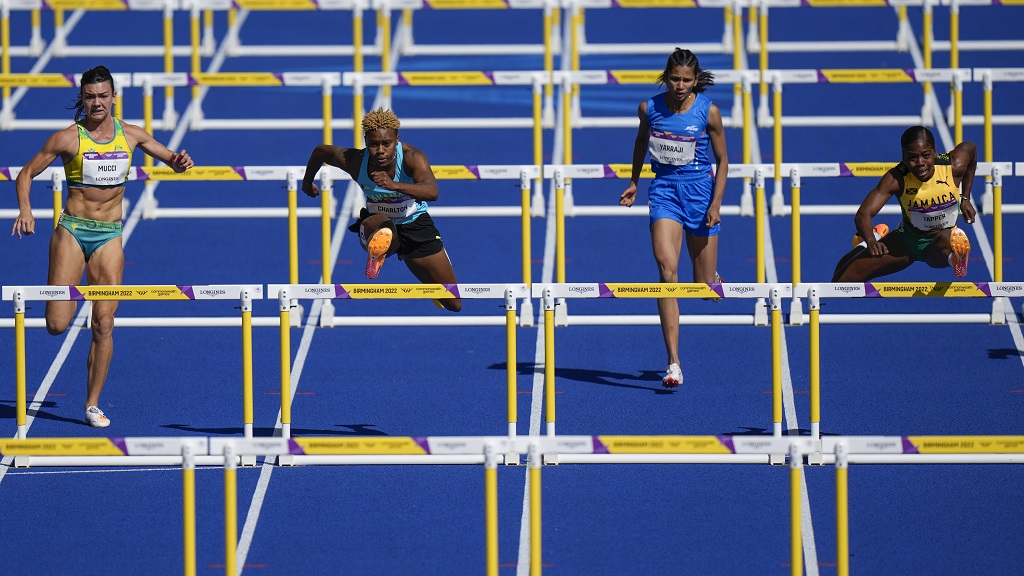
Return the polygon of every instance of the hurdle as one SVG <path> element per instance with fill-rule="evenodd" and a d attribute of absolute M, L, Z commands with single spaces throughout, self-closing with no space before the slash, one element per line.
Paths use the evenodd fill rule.
<path fill-rule="evenodd" d="M 555 393 L 555 346 L 554 329 L 556 325 L 555 310 L 558 301 L 568 298 L 701 298 L 705 299 L 744 298 L 769 299 L 771 322 L 772 364 L 772 401 L 773 437 L 782 437 L 782 367 L 781 354 L 782 324 L 781 315 L 782 299 L 792 295 L 792 286 L 785 284 L 743 283 L 703 284 L 695 283 L 559 283 L 555 284 L 533 284 L 532 289 L 533 297 L 542 299 L 544 314 L 545 418 L 547 436 L 554 436 L 556 418 Z M 680 325 L 759 325 L 756 316 L 686 315 L 680 317 Z M 643 323 L 634 319 L 612 316 L 576 316 L 572 317 L 574 323 L 585 325 L 659 324 L 658 315 L 642 316 Z"/>
<path fill-rule="evenodd" d="M 824 437 L 821 442 L 821 452 L 827 464 L 830 460 L 835 466 L 836 524 L 838 574 L 844 576 L 849 575 L 849 464 L 1020 464 L 1024 463 L 1024 436 L 861 436 L 857 437 Z M 808 453 L 809 459 L 815 453 Z"/>
<path fill-rule="evenodd" d="M 669 8 L 685 9 L 696 8 L 723 8 L 723 32 L 720 40 L 712 42 L 687 42 L 685 46 L 697 53 L 733 53 L 733 73 L 744 74 L 746 67 L 742 44 L 742 10 L 745 0 L 675 0 L 668 2 L 650 0 L 622 3 L 611 0 L 569 0 L 565 36 L 569 39 L 570 53 L 570 70 L 558 73 L 571 76 L 580 73 L 580 56 L 586 54 L 671 54 L 678 44 L 638 43 L 591 43 L 587 42 L 584 9 Z M 626 83 L 654 83 L 659 71 L 613 71 L 614 80 L 610 82 L 581 82 L 587 84 Z M 743 87 L 742 80 L 729 80 L 735 84 L 732 118 L 722 118 L 726 126 L 740 127 L 744 125 L 740 105 Z M 571 95 L 572 107 L 566 106 L 567 110 L 571 109 L 573 121 L 578 123 L 580 119 L 580 83 L 570 79 L 563 84 L 563 92 Z M 630 118 L 589 119 L 597 125 L 635 126 L 637 121 L 635 115 Z M 716 79 L 730 77 L 729 72 L 716 72 Z M 757 82 L 757 74 L 755 70 L 752 82 Z"/>
<path fill-rule="evenodd" d="M 174 71 L 174 56 L 191 56 L 198 45 L 174 46 L 174 13 L 180 8 L 178 0 L 126 0 L 119 2 L 92 2 L 84 7 L 82 2 L 61 0 L 43 2 L 39 0 L 6 0 L 0 25 L 5 30 L 9 29 L 8 10 L 32 10 L 33 45 L 19 53 L 29 56 L 38 54 L 37 48 L 41 51 L 41 39 L 37 45 L 35 39 L 40 38 L 38 11 L 42 9 L 53 10 L 55 32 L 52 44 L 55 56 L 64 57 L 117 56 L 127 54 L 134 56 L 161 56 L 165 72 L 170 73 Z M 73 46 L 68 44 L 65 29 L 64 12 L 67 8 L 82 11 L 123 11 L 162 12 L 162 45 L 120 46 Z M 174 110 L 174 94 L 172 86 L 165 89 L 166 100 L 165 121 L 172 124 L 177 119 Z M 3 45 L 4 72 L 9 72 L 9 43 Z M 199 10 L 191 10 L 192 31 L 198 30 Z M 212 44 L 206 44 L 207 55 L 212 54 Z M 4 89 L 4 100 L 9 96 L 8 89 Z M 8 32 L 4 38 L 10 38 Z M 197 54 L 193 59 L 198 60 Z"/>
<path fill-rule="evenodd" d="M 973 78 L 983 83 L 983 115 L 979 117 L 974 115 L 967 115 L 963 117 L 964 124 L 983 125 L 984 135 L 984 162 L 992 162 L 994 157 L 993 136 L 994 125 L 1024 125 L 1024 115 L 993 115 L 993 91 L 995 82 L 1024 82 L 1024 68 L 973 68 Z M 979 207 L 984 214 L 995 214 L 995 192 L 993 188 L 997 176 L 991 175 L 986 181 L 986 186 Z M 1024 204 L 1001 205 L 1001 213 L 1024 213 Z M 1024 174 L 1022 170 L 1018 167 L 1016 174 Z M 1011 173 L 1003 170 L 1001 175 L 1008 175 Z"/>
<path fill-rule="evenodd" d="M 259 285 L 169 285 L 164 286 L 94 285 L 90 286 L 2 286 L 2 300 L 14 302 L 16 394 L 16 415 L 19 439 L 27 438 L 25 327 L 30 326 L 44 326 L 42 318 L 35 322 L 25 320 L 26 303 L 34 301 L 107 301 L 148 300 L 238 300 L 241 308 L 242 346 L 243 430 L 246 437 L 252 437 L 253 411 L 252 378 L 252 299 L 263 299 L 263 287 Z M 191 319 L 117 318 L 114 326 L 216 326 L 224 324 L 201 318 Z"/>
<path fill-rule="evenodd" d="M 227 39 L 228 55 L 232 57 L 256 56 L 260 57 L 297 56 L 352 56 L 354 65 L 358 71 L 362 69 L 364 55 L 380 55 L 380 30 L 378 29 L 377 44 L 365 45 L 363 38 L 364 12 L 372 8 L 368 0 L 318 0 L 314 2 L 265 1 L 257 0 L 194 0 L 194 9 L 228 11 L 229 23 L 236 21 L 236 10 L 253 11 L 296 11 L 300 10 L 335 11 L 352 11 L 352 33 L 353 39 L 351 44 L 308 45 L 283 44 L 273 45 L 268 44 L 252 45 L 243 44 L 237 37 Z"/>
<path fill-rule="evenodd" d="M 474 299 L 504 299 L 505 318 L 493 316 L 455 316 L 440 318 L 405 316 L 335 316 L 330 319 L 330 326 L 506 326 L 506 376 L 508 431 L 510 437 L 515 436 L 517 424 L 516 353 L 516 300 L 530 296 L 526 284 L 271 284 L 267 286 L 268 294 L 277 294 L 280 313 L 281 373 L 281 425 L 283 438 L 291 438 L 291 356 L 289 322 L 292 300 L 305 299 L 331 300 L 336 299 L 446 299 L 451 298 Z"/>
<path fill-rule="evenodd" d="M 792 255 L 792 285 L 801 284 L 802 263 L 801 215 L 855 215 L 859 205 L 816 204 L 808 206 L 802 205 L 802 178 L 869 177 L 880 178 L 896 165 L 891 162 L 840 162 L 836 163 L 782 163 L 778 173 L 789 178 L 790 188 L 790 204 L 786 205 L 781 186 L 776 189 L 771 198 L 771 215 L 776 216 L 791 215 Z M 1002 255 L 1003 251 L 1001 206 L 1002 202 L 1002 174 L 1013 174 L 1013 163 L 978 162 L 975 175 L 991 177 L 999 194 L 993 224 L 993 245 L 995 264 L 993 279 L 997 282 L 1002 281 Z M 799 295 L 795 296 L 790 311 L 790 325 L 803 324 L 803 313 Z M 901 216 L 900 206 L 887 204 L 878 214 Z"/>
<path fill-rule="evenodd" d="M 620 463 L 695 464 L 699 463 L 768 464 L 770 452 L 790 454 L 791 484 L 791 533 L 795 539 L 791 549 L 793 562 L 802 561 L 800 494 L 801 455 L 815 449 L 808 437 L 769 438 L 753 436 L 585 436 L 517 436 L 513 438 L 480 436 L 359 437 L 345 438 L 269 438 L 251 439 L 209 438 L 210 454 L 223 454 L 225 473 L 225 540 L 227 544 L 227 574 L 234 574 L 233 544 L 236 540 L 237 482 L 233 465 L 239 455 L 291 457 L 295 464 L 314 465 L 484 465 L 485 509 L 486 574 L 498 575 L 497 467 L 500 453 L 527 453 L 530 485 L 530 554 L 531 574 L 541 574 L 542 529 L 542 467 L 562 459 L 562 463 Z"/>
<path fill-rule="evenodd" d="M 48 460 L 55 466 L 105 466 L 104 462 L 113 462 L 123 458 L 151 459 L 182 466 L 183 573 L 188 576 L 196 576 L 196 523 L 195 466 L 200 458 L 210 461 L 207 438 L 133 437 L 128 438 L 68 438 L 0 439 L 0 456 L 14 456 L 16 463 L 19 459 Z M 213 459 L 223 461 L 218 456 Z"/>
<path fill-rule="evenodd" d="M 784 125 L 794 127 L 829 126 L 841 127 L 858 126 L 883 126 L 930 125 L 932 116 L 931 101 L 925 97 L 920 113 L 916 115 L 820 116 L 782 116 L 782 94 L 784 84 L 871 83 L 910 83 L 953 82 L 955 91 L 956 113 L 954 121 L 957 130 L 962 130 L 962 83 L 971 80 L 971 69 L 939 69 L 919 68 L 914 69 L 827 69 L 767 70 L 762 73 L 762 81 L 772 83 L 772 96 L 771 115 L 767 101 L 767 95 L 763 93 L 758 113 L 758 126 L 762 128 L 773 128 L 773 148 L 775 168 L 775 188 L 777 193 L 781 188 L 783 149 L 782 129 Z"/>
<path fill-rule="evenodd" d="M 960 38 L 960 12 L 963 7 L 986 7 L 1012 5 L 1012 2 L 1002 2 L 995 0 L 932 0 L 924 4 L 927 10 L 933 3 L 949 6 L 950 21 L 949 38 L 945 40 L 930 39 L 931 48 L 936 51 L 940 50 L 949 51 L 952 65 L 956 67 L 960 51 L 1015 51 L 1024 50 L 1024 41 L 1017 39 L 972 39 L 966 40 Z"/>
<path fill-rule="evenodd" d="M 1009 297 L 1024 294 L 1024 282 L 943 282 L 921 283 L 891 282 L 800 284 L 793 289 L 794 295 L 808 298 L 809 306 L 811 437 L 817 440 L 820 436 L 820 399 L 821 393 L 820 354 L 820 324 L 856 324 L 879 323 L 914 324 L 927 323 L 986 323 L 994 325 L 1006 324 L 1005 315 L 1014 311 L 1005 309 Z M 992 314 L 963 313 L 951 314 L 833 314 L 820 315 L 821 298 L 904 298 L 966 297 L 971 298 L 994 298 Z"/>
<path fill-rule="evenodd" d="M 544 165 L 544 178 L 554 178 L 556 233 L 555 262 L 555 282 L 566 283 L 565 215 L 625 215 L 649 216 L 649 210 L 644 207 L 633 207 L 627 210 L 619 206 L 577 206 L 573 200 L 571 180 L 575 178 L 630 178 L 631 164 Z M 729 164 L 729 177 L 751 178 L 754 189 L 754 194 L 745 186 L 739 206 L 722 206 L 721 215 L 755 216 L 755 255 L 757 282 L 764 283 L 766 278 L 764 257 L 765 251 L 764 234 L 765 212 L 764 179 L 773 175 L 772 165 L 738 164 Z M 753 325 L 768 326 L 763 299 L 756 302 L 753 320 Z M 559 307 L 555 319 L 556 325 L 563 326 L 568 324 L 568 309 L 564 300 L 558 301 Z M 736 318 L 738 324 L 748 324 L 751 317 L 744 315 Z M 653 177 L 649 165 L 645 165 L 642 176 Z M 640 324 L 650 324 L 652 319 L 641 317 Z M 597 317 L 589 317 L 587 321 L 598 322 Z M 621 323 L 617 320 L 605 319 L 616 323 Z"/>

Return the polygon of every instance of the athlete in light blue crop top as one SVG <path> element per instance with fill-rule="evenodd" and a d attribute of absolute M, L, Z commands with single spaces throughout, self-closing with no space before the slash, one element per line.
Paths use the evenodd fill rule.
<path fill-rule="evenodd" d="M 634 144 L 630 183 L 618 202 L 627 207 L 634 204 L 645 157 L 650 153 L 652 169 L 655 175 L 648 192 L 653 252 L 659 271 L 659 280 L 664 283 L 679 283 L 678 268 L 684 234 L 694 282 L 711 284 L 722 282 L 717 272 L 717 259 L 720 212 L 728 170 L 726 142 L 720 110 L 702 93 L 713 84 L 713 74 L 701 68 L 696 56 L 688 50 L 677 48 L 669 57 L 665 68 L 658 79 L 667 90 L 640 104 L 638 110 L 639 125 Z M 679 313 L 676 299 L 658 299 L 658 309 L 669 364 L 661 384 L 666 387 L 678 387 L 683 381 L 678 352 Z M 709 146 L 715 160 L 711 160 Z"/>
<path fill-rule="evenodd" d="M 427 202 L 409 195 L 382 187 L 372 180 L 369 173 L 370 154 L 363 154 L 358 174 L 357 182 L 365 194 L 367 209 L 370 214 L 384 214 L 396 224 L 408 224 L 427 211 Z M 405 172 L 404 165 L 404 153 L 403 146 L 395 146 L 395 152 L 393 181 L 397 183 L 415 184 L 413 177 Z"/>
<path fill-rule="evenodd" d="M 314 180 L 324 163 L 342 169 L 359 185 L 366 197 L 366 206 L 350 229 L 359 234 L 360 243 L 367 251 L 366 277 L 376 279 L 387 256 L 396 254 L 420 282 L 435 284 L 457 284 L 456 276 L 438 231 L 427 209 L 427 202 L 438 198 L 438 186 L 428 159 L 420 149 L 399 140 L 400 122 L 391 110 L 380 108 L 366 114 L 362 119 L 366 148 L 360 149 L 321 144 L 315 147 L 308 161 L 302 183 L 302 190 L 311 197 L 316 197 L 320 191 Z M 453 312 L 461 311 L 461 300 L 456 293 L 435 300 L 435 304 Z"/>

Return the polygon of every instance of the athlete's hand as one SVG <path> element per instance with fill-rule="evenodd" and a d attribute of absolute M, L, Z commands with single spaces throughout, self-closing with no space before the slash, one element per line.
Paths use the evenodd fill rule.
<path fill-rule="evenodd" d="M 635 183 L 630 182 L 630 184 L 624 192 L 620 195 L 619 205 L 630 207 L 635 204 L 635 199 L 637 191 L 637 187 Z"/>
<path fill-rule="evenodd" d="M 312 182 L 308 182 L 304 180 L 302 183 L 302 190 L 308 197 L 315 198 L 319 195 L 320 191 L 317 185 Z"/>
<path fill-rule="evenodd" d="M 873 239 L 874 234 L 871 234 L 872 239 L 866 241 L 866 248 L 872 256 L 879 257 L 886 255 L 889 253 L 888 249 L 884 243 L 877 240 Z"/>
<path fill-rule="evenodd" d="M 369 174 L 370 177 L 377 186 L 389 190 L 395 190 L 395 183 L 389 175 L 384 171 L 376 171 Z"/>
<path fill-rule="evenodd" d="M 30 208 L 26 208 L 21 210 L 20 210 L 12 228 L 12 236 L 16 235 L 21 238 L 25 235 L 29 235 L 34 234 L 35 221 Z"/>
<path fill-rule="evenodd" d="M 172 169 L 177 173 L 182 173 L 194 166 L 194 164 L 191 158 L 186 151 L 183 149 L 179 152 L 172 153 L 169 164 Z"/>
<path fill-rule="evenodd" d="M 708 210 L 706 214 L 707 216 L 707 220 L 706 224 L 709 229 L 713 227 L 721 222 L 720 211 L 719 207 L 711 206 Z"/>
<path fill-rule="evenodd" d="M 969 224 L 974 223 L 976 215 L 976 211 L 969 198 L 963 198 L 960 202 L 960 210 L 965 222 Z"/>

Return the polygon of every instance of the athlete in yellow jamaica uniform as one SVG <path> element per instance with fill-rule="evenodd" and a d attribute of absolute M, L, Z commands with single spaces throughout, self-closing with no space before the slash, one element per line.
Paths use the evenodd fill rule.
<path fill-rule="evenodd" d="M 884 175 L 863 201 L 854 219 L 858 235 L 863 241 L 855 239 L 855 247 L 841 258 L 834 272 L 832 282 L 861 282 L 903 270 L 915 261 L 923 261 L 935 268 L 952 267 L 955 277 L 962 278 L 966 275 L 970 245 L 967 234 L 955 225 L 962 214 L 965 223 L 974 223 L 976 212 L 969 199 L 977 165 L 976 145 L 964 141 L 947 154 L 937 154 L 932 133 L 925 127 L 915 126 L 906 130 L 901 139 L 903 160 Z M 885 234 L 873 225 L 872 219 L 893 195 L 899 201 L 903 218 L 895 231 Z"/>

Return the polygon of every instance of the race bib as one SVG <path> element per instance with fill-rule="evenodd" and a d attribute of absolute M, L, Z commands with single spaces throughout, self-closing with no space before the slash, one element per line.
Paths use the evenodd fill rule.
<path fill-rule="evenodd" d="M 649 152 L 652 160 L 663 165 L 683 166 L 692 163 L 695 156 L 696 136 L 677 134 L 651 129 L 649 143 Z"/>
<path fill-rule="evenodd" d="M 915 228 L 926 231 L 939 229 L 950 228 L 956 224 L 959 212 L 959 205 L 957 201 L 940 204 L 926 208 L 917 208 L 913 207 L 907 210 L 910 222 Z"/>
<path fill-rule="evenodd" d="M 131 162 L 128 152 L 122 151 L 114 151 L 105 153 L 87 152 L 82 154 L 82 185 L 102 185 L 106 186 L 122 184 L 126 181 Z"/>
<path fill-rule="evenodd" d="M 416 198 L 407 197 L 396 197 L 390 202 L 379 202 L 367 201 L 366 206 L 368 211 L 372 214 L 384 214 L 393 220 L 401 220 L 413 215 L 417 209 L 417 203 Z"/>

